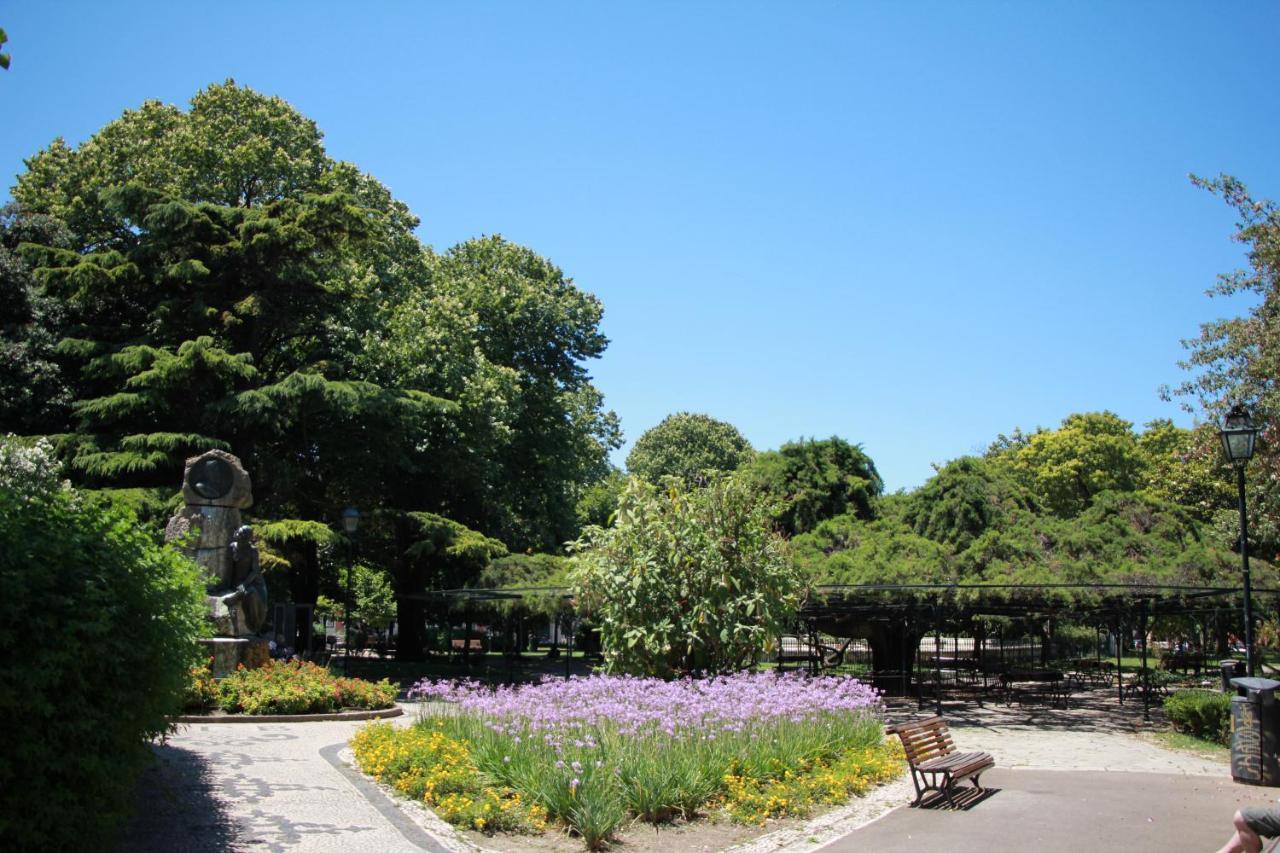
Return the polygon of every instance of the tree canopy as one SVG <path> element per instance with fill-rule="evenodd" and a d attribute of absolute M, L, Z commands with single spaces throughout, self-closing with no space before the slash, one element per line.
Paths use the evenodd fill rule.
<path fill-rule="evenodd" d="M 378 555 L 403 594 L 433 579 L 470 583 L 486 562 L 462 560 L 453 549 L 417 547 L 451 524 L 456 538 L 478 537 L 493 554 L 515 549 L 557 550 L 580 531 L 577 502 L 607 471 L 607 452 L 621 441 L 619 427 L 585 368 L 605 350 L 600 302 L 536 251 L 496 236 L 476 238 L 439 253 L 418 242 L 416 217 L 374 178 L 327 155 L 319 128 L 284 101 L 228 81 L 197 92 L 186 109 L 153 101 L 128 111 L 76 147 L 58 139 L 29 159 L 0 225 L 0 432 L 51 436 L 77 484 L 111 490 L 177 488 L 184 458 L 208 447 L 230 449 L 254 475 L 256 522 L 295 523 L 277 546 L 297 569 L 317 576 L 325 543 L 307 533 L 306 523 L 332 524 L 339 508 L 352 503 L 384 513 L 373 528 L 393 544 Z M 311 582 L 294 590 L 314 596 Z"/>
<path fill-rule="evenodd" d="M 1280 387 L 1276 384 L 1280 373 L 1280 208 L 1270 200 L 1254 198 L 1243 182 L 1226 174 L 1215 179 L 1191 178 L 1194 184 L 1222 198 L 1237 214 L 1237 228 L 1231 239 L 1245 246 L 1247 267 L 1220 275 L 1216 284 L 1206 292 L 1212 297 L 1250 296 L 1249 309 L 1241 316 L 1223 318 L 1201 324 L 1199 336 L 1182 341 L 1189 354 L 1181 365 L 1190 375 L 1182 384 L 1161 389 L 1166 397 L 1181 397 L 1187 409 L 1201 413 L 1214 425 L 1238 402 L 1249 407 L 1263 432 L 1248 475 L 1251 549 L 1273 557 L 1280 553 Z M 1215 429 L 1211 426 L 1197 432 L 1193 458 L 1207 460 L 1217 452 Z M 1231 501 L 1218 507 L 1219 515 L 1230 515 Z"/>
<path fill-rule="evenodd" d="M 789 536 L 811 530 L 824 520 L 848 513 L 864 520 L 874 517 L 874 502 L 883 490 L 883 483 L 872 461 L 860 447 L 834 436 L 825 440 L 804 439 L 783 444 L 778 450 L 758 452 L 745 468 L 756 484 L 779 502 L 780 509 L 776 517 L 780 529 Z"/>
<path fill-rule="evenodd" d="M 657 484 L 663 477 L 676 476 L 688 485 L 702 480 L 707 472 L 725 472 L 735 470 L 752 457 L 753 449 L 736 427 L 703 414 L 680 412 L 668 416 L 640 436 L 629 453 L 626 462 L 628 473 Z"/>

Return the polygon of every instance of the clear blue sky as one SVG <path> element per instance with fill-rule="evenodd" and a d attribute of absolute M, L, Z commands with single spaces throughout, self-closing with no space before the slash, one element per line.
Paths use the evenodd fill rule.
<path fill-rule="evenodd" d="M 931 474 L 930 465 L 982 448 L 1001 431 L 1056 424 L 1068 413 L 1108 408 L 1139 424 L 1161 416 L 1192 422 L 1155 393 L 1161 383 L 1179 381 L 1180 342 L 1204 321 L 1236 309 L 1203 296 L 1216 275 L 1243 261 L 1226 205 L 1189 185 L 1187 172 L 1236 174 L 1261 196 L 1279 197 L 1280 3 L 622 3 L 18 2 L 0 2 L 14 64 L 0 79 L 0 170 L 6 187 L 26 157 L 60 134 L 74 144 L 144 98 L 184 104 L 198 88 L 228 78 L 283 97 L 320 124 L 331 156 L 354 162 L 389 185 L 422 218 L 421 239 L 440 249 L 481 233 L 498 233 L 539 250 L 604 302 L 610 348 L 591 371 L 631 440 L 674 410 L 702 411 L 737 425 L 758 449 L 803 436 L 839 435 L 865 446 L 892 489 L 915 487 Z"/>

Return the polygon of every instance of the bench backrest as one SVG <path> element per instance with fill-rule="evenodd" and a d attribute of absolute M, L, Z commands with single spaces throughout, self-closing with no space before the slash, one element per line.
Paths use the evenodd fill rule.
<path fill-rule="evenodd" d="M 886 729 L 899 735 L 908 762 L 914 765 L 930 759 L 947 755 L 955 751 L 946 721 L 942 717 L 936 716 L 921 721 L 897 724 Z"/>

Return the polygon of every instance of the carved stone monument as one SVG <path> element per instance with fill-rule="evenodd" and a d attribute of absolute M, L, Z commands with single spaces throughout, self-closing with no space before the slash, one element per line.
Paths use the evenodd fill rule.
<path fill-rule="evenodd" d="M 213 622 L 216 636 L 205 642 L 213 659 L 214 676 L 223 677 L 241 663 L 248 664 L 263 657 L 255 646 L 264 645 L 266 641 L 256 637 L 265 622 L 267 607 L 266 589 L 256 548 L 252 541 L 252 529 L 242 523 L 240 510 L 252 506 L 251 480 L 238 458 L 221 450 L 211 450 L 186 460 L 182 491 L 186 505 L 171 518 L 166 528 L 166 540 L 178 543 L 206 572 L 208 617 Z"/>

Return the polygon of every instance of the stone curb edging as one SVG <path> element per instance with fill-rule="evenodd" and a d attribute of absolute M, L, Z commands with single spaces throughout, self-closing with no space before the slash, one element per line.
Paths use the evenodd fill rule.
<path fill-rule="evenodd" d="M 171 719 L 174 723 L 196 724 L 273 723 L 328 722 L 355 721 L 390 718 L 404 715 L 404 709 L 398 706 L 386 709 L 372 710 L 344 711 L 332 713 L 265 715 L 228 714 L 224 715 L 182 715 Z"/>

